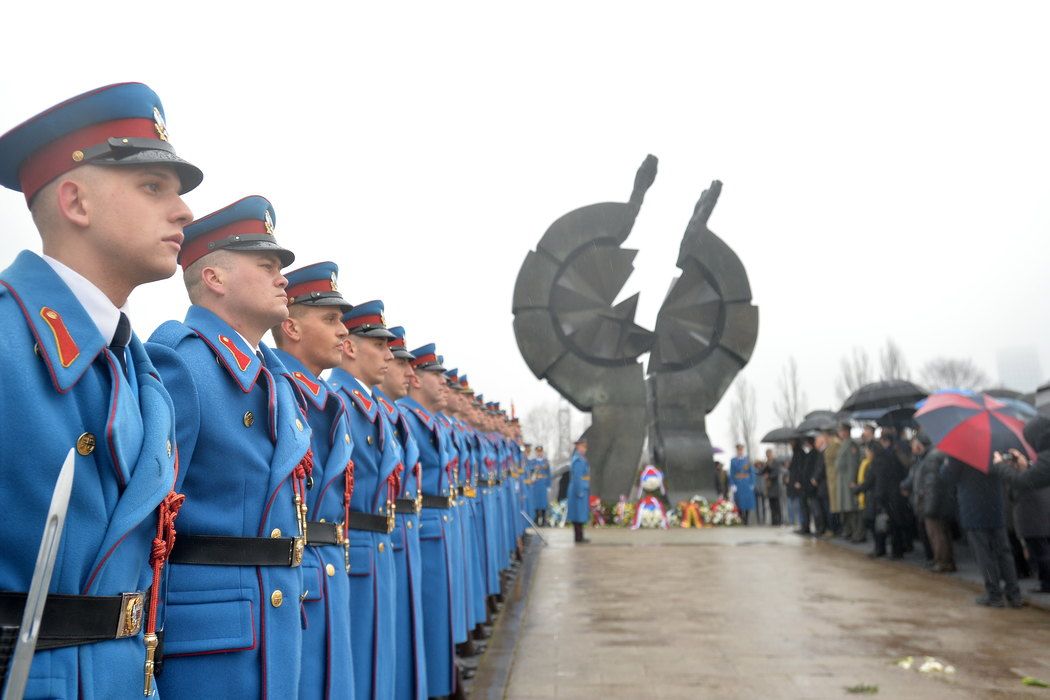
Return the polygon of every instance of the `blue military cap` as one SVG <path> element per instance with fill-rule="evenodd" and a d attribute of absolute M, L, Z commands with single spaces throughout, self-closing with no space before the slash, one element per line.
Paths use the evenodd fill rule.
<path fill-rule="evenodd" d="M 457 390 L 459 389 L 458 378 L 458 369 L 453 368 L 445 371 L 445 378 L 451 387 Z M 444 365 L 443 357 L 439 356 L 439 362 Z"/>
<path fill-rule="evenodd" d="M 401 326 L 387 328 L 395 336 L 389 340 L 389 348 L 395 358 L 400 359 L 411 360 L 415 359 L 414 355 L 406 350 L 405 329 Z"/>
<path fill-rule="evenodd" d="M 343 315 L 342 320 L 350 334 L 382 338 L 393 338 L 394 334 L 387 329 L 385 322 L 383 301 L 375 300 L 359 304 Z"/>
<path fill-rule="evenodd" d="M 204 256 L 219 249 L 240 252 L 266 252 L 275 254 L 280 258 L 282 267 L 289 265 L 294 261 L 294 254 L 277 243 L 274 233 L 275 212 L 269 201 L 261 196 L 253 195 L 244 198 L 195 221 L 184 228 L 185 239 L 179 258 L 179 263 L 185 269 Z"/>
<path fill-rule="evenodd" d="M 122 83 L 102 87 L 71 98 L 29 119 L 0 137 L 0 186 L 23 192 L 28 204 L 40 189 L 62 174 L 82 165 L 123 166 L 165 165 L 174 168 L 180 179 L 182 194 L 194 189 L 204 177 L 198 168 L 177 156 L 170 142 L 161 102 L 154 91 L 142 83 Z"/>
<path fill-rule="evenodd" d="M 463 374 L 459 376 L 458 381 L 460 388 L 462 392 L 468 395 L 473 395 L 474 391 L 471 387 L 469 383 L 467 374 Z"/>
<path fill-rule="evenodd" d="M 301 304 L 315 306 L 337 306 L 348 312 L 354 307 L 344 299 L 338 290 L 338 266 L 333 262 L 326 261 L 312 264 L 284 274 L 287 280 L 286 292 L 288 296 L 288 305 Z"/>
<path fill-rule="evenodd" d="M 445 372 L 436 352 L 436 344 L 430 343 L 416 349 L 411 352 L 415 359 L 412 362 L 413 368 L 417 370 Z"/>

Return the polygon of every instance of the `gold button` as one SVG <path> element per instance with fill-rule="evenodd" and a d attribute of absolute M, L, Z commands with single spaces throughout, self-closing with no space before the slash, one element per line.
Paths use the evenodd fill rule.
<path fill-rule="evenodd" d="M 300 432 L 303 431 L 303 425 L 300 419 L 296 418 L 295 423 L 296 427 Z"/>
<path fill-rule="evenodd" d="M 371 435 L 370 435 L 366 437 L 366 441 L 368 445 L 372 445 L 373 443 L 373 439 Z"/>
<path fill-rule="evenodd" d="M 251 427 L 254 422 L 254 414 L 250 411 L 246 411 L 243 417 L 243 423 L 245 427 Z"/>
<path fill-rule="evenodd" d="M 83 456 L 88 456 L 94 451 L 96 444 L 95 436 L 89 432 L 85 432 L 78 437 L 76 444 L 78 453 Z"/>
<path fill-rule="evenodd" d="M 282 532 L 279 528 L 275 528 L 270 532 L 270 537 L 274 539 L 277 539 L 282 537 Z"/>
<path fill-rule="evenodd" d="M 277 589 L 271 595 L 270 599 L 272 606 L 276 608 L 281 606 L 283 602 L 283 594 L 281 590 Z"/>
<path fill-rule="evenodd" d="M 335 572 L 335 568 L 333 564 L 330 563 L 326 565 L 326 569 L 325 569 L 328 576 L 330 577 L 334 576 Z"/>
<path fill-rule="evenodd" d="M 378 550 L 380 553 L 384 552 L 385 548 L 385 544 L 381 541 L 378 545 Z"/>
<path fill-rule="evenodd" d="M 84 153 L 80 150 L 74 150 L 71 156 L 74 162 L 79 162 L 83 161 L 84 157 Z"/>
<path fill-rule="evenodd" d="M 325 523 L 326 521 L 326 519 L 324 518 L 322 518 L 318 521 L 321 523 Z"/>
<path fill-rule="evenodd" d="M 414 528 L 413 527 L 413 521 L 411 520 L 410 519 L 407 523 L 407 527 L 410 529 Z"/>
<path fill-rule="evenodd" d="M 38 356 L 40 356 L 40 352 L 39 345 L 35 343 L 34 344 L 33 349 L 34 353 Z"/>
<path fill-rule="evenodd" d="M 449 521 L 448 520 L 448 516 L 447 515 L 443 515 L 442 517 L 445 522 Z"/>
<path fill-rule="evenodd" d="M 349 445 L 351 441 L 350 435 L 348 434 L 344 434 L 344 440 L 347 445 Z"/>
<path fill-rule="evenodd" d="M 166 448 L 167 456 L 170 458 L 172 455 L 172 444 L 170 440 L 166 440 Z"/>

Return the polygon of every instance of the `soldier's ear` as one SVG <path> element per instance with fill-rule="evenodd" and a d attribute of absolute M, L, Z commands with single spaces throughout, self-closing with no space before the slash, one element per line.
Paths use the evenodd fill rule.
<path fill-rule="evenodd" d="M 349 336 L 343 340 L 342 349 L 344 356 L 345 356 L 351 359 L 356 359 L 357 349 L 352 336 Z"/>
<path fill-rule="evenodd" d="M 78 228 L 86 228 L 90 223 L 89 207 L 85 200 L 86 191 L 84 186 L 75 179 L 63 179 L 57 186 L 53 195 L 59 212 L 62 218 L 68 221 Z"/>
<path fill-rule="evenodd" d="M 302 339 L 302 332 L 296 319 L 290 316 L 280 323 L 280 331 L 290 340 L 297 342 Z"/>

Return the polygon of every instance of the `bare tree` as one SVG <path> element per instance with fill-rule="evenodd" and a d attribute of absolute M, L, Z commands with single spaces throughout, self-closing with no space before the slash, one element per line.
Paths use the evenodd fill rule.
<path fill-rule="evenodd" d="M 778 397 L 774 404 L 774 412 L 781 424 L 787 426 L 794 426 L 801 422 L 807 409 L 807 401 L 805 392 L 801 388 L 801 384 L 798 371 L 798 364 L 794 356 L 790 356 L 784 366 L 778 384 Z"/>
<path fill-rule="evenodd" d="M 887 338 L 886 344 L 880 354 L 881 380 L 906 380 L 910 379 L 910 373 L 902 351 L 899 345 L 891 338 Z"/>
<path fill-rule="evenodd" d="M 739 376 L 734 383 L 733 399 L 730 408 L 730 419 L 734 442 L 744 444 L 748 454 L 751 456 L 757 421 L 756 392 L 744 376 Z"/>
<path fill-rule="evenodd" d="M 989 377 L 969 358 L 935 358 L 924 365 L 921 372 L 922 382 L 931 390 L 950 388 L 957 388 L 977 390 L 989 384 Z"/>
<path fill-rule="evenodd" d="M 542 445 L 547 453 L 553 458 L 558 446 L 558 405 L 556 401 L 551 401 L 531 407 L 525 414 L 522 420 L 523 438 L 532 445 Z"/>
<path fill-rule="evenodd" d="M 873 378 L 870 357 L 864 348 L 857 346 L 852 349 L 851 354 L 840 359 L 840 375 L 836 382 L 836 394 L 839 401 L 845 401 L 851 394 L 862 386 L 871 382 Z"/>

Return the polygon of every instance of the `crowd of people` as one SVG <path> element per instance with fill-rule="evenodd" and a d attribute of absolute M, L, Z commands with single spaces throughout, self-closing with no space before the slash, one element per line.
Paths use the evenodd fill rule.
<path fill-rule="evenodd" d="M 8 425 L 0 462 L 0 509 L 8 525 L 0 532 L 0 657 L 11 697 L 163 697 L 408 698 L 459 696 L 519 562 L 531 499 L 517 419 L 473 390 L 466 375 L 447 367 L 433 342 L 408 351 L 404 327 L 388 325 L 381 300 L 350 303 L 338 289 L 338 265 L 324 260 L 288 271 L 296 256 L 276 238 L 274 206 L 263 197 L 251 195 L 195 221 L 181 196 L 201 183 L 202 172 L 174 153 L 158 96 L 143 84 L 124 83 L 82 94 L 32 118 L 0 138 L 0 184 L 23 194 L 42 242 L 42 252 L 23 251 L 0 274 L 0 358 L 3 368 L 0 413 Z M 135 287 L 171 276 L 181 267 L 189 307 L 184 319 L 165 322 L 144 343 L 132 330 L 125 303 Z M 50 585 L 36 561 L 58 476 L 71 461 L 74 477 Z M 27 636 L 10 668 L 11 644 L 38 579 L 48 594 L 35 643 Z"/>
<path fill-rule="evenodd" d="M 844 421 L 833 430 L 816 431 L 792 441 L 785 452 L 767 448 L 763 459 L 751 461 L 740 444 L 721 488 L 734 499 L 746 525 L 753 510 L 759 524 L 794 527 L 797 535 L 874 543 L 869 556 L 899 559 L 920 546 L 928 569 L 940 573 L 956 572 L 956 542 L 964 538 L 984 578 L 985 592 L 976 603 L 994 607 L 1025 605 L 1018 580 L 1031 575 L 1039 581 L 1032 593 L 1050 594 L 1050 453 L 1050 419 L 1039 416 L 1025 425 L 1025 438 L 1041 457 L 1031 468 L 1025 455 L 1015 450 L 996 456 L 986 473 L 938 451 L 925 434 L 910 427 L 863 425 L 855 438 L 853 424 Z"/>

